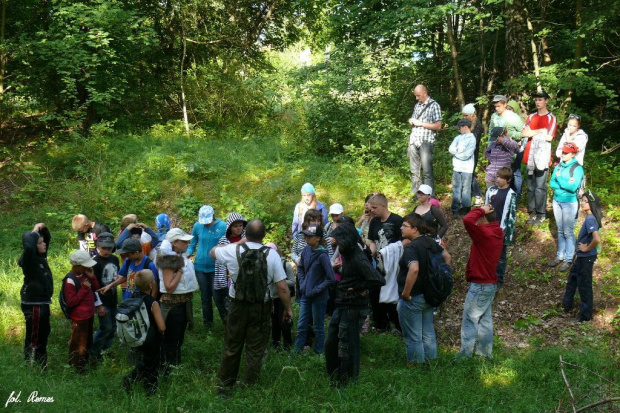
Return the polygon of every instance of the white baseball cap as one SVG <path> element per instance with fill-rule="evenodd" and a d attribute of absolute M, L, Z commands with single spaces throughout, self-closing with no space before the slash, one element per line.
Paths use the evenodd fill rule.
<path fill-rule="evenodd" d="M 330 215 L 334 214 L 338 215 L 343 213 L 344 212 L 344 208 L 341 204 L 337 203 L 330 205 L 329 213 Z"/>

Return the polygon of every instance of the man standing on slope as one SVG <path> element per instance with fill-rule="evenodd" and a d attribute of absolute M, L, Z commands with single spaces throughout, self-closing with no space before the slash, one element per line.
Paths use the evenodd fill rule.
<path fill-rule="evenodd" d="M 420 84 L 415 87 L 414 94 L 418 103 L 415 106 L 409 122 L 412 128 L 407 149 L 407 154 L 409 158 L 412 186 L 411 193 L 415 194 L 417 190 L 422 183 L 426 184 L 434 189 L 433 170 L 432 162 L 435 138 L 437 131 L 441 129 L 441 122 L 442 118 L 440 105 L 429 96 L 426 87 Z M 424 182 L 421 182 L 421 168 L 423 169 L 424 175 Z"/>

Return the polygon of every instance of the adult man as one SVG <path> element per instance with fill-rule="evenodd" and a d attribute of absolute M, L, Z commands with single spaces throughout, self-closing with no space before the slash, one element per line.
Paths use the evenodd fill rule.
<path fill-rule="evenodd" d="M 474 352 L 483 357 L 492 358 L 493 327 L 492 316 L 492 304 L 497 288 L 497 279 L 496 269 L 498 265 L 504 242 L 504 234 L 496 217 L 492 205 L 484 205 L 483 207 L 472 210 L 463 218 L 465 228 L 472 240 L 471 252 L 466 268 L 466 279 L 470 284 L 464 305 L 461 332 L 461 349 L 457 357 L 471 357 Z"/>
<path fill-rule="evenodd" d="M 98 222 L 90 221 L 84 214 L 78 214 L 73 217 L 72 224 L 73 230 L 77 232 L 77 237 L 79 245 L 79 249 L 86 251 L 93 257 L 97 254 L 96 241 L 99 235 L 104 232 L 111 233 L 111 231 L 109 227 Z"/>
<path fill-rule="evenodd" d="M 202 306 L 203 324 L 206 328 L 210 328 L 214 325 L 212 300 L 215 301 L 221 319 L 224 321 L 226 317 L 225 295 L 220 293 L 223 290 L 214 290 L 215 263 L 208 252 L 217 245 L 222 236 L 226 234 L 227 227 L 225 222 L 214 217 L 214 209 L 208 205 L 204 205 L 200 208 L 198 221 L 194 224 L 192 232 L 193 238 L 187 250 L 188 258 L 196 253 L 194 263 L 196 276 L 200 289 Z"/>
<path fill-rule="evenodd" d="M 528 212 L 530 216 L 526 224 L 537 225 L 546 220 L 547 186 L 549 167 L 551 156 L 551 142 L 555 136 L 557 125 L 557 119 L 552 113 L 548 111 L 547 106 L 550 97 L 546 91 L 542 90 L 534 95 L 537 112 L 529 115 L 522 131 L 522 136 L 528 139 L 523 155 L 523 163 L 527 164 L 528 178 Z"/>
<path fill-rule="evenodd" d="M 226 323 L 225 349 L 218 375 L 221 386 L 220 391 L 225 392 L 229 391 L 236 381 L 242 352 L 245 345 L 246 366 L 243 380 L 245 384 L 252 384 L 258 380 L 271 329 L 270 325 L 271 299 L 277 293 L 285 307 L 283 319 L 292 320 L 292 313 L 289 290 L 281 260 L 277 252 L 267 247 L 265 251 L 261 250 L 259 254 L 266 254 L 267 290 L 263 292 L 259 291 L 253 291 L 254 295 L 263 294 L 264 298 L 259 302 L 252 302 L 236 298 L 236 287 L 247 292 L 247 283 L 243 288 L 238 284 L 241 261 L 238 254 L 247 254 L 254 250 L 263 248 L 262 241 L 265 235 L 265 226 L 262 221 L 255 219 L 248 223 L 245 230 L 246 238 L 238 242 L 213 248 L 210 252 L 210 256 L 220 264 L 227 266 L 232 280 L 232 284 L 229 291 L 231 303 Z M 243 245 L 249 248 L 245 253 Z M 248 276 L 245 268 L 244 278 Z"/>
<path fill-rule="evenodd" d="M 401 240 L 401 228 L 403 221 L 402 217 L 389 211 L 387 198 L 382 194 L 375 194 L 369 201 L 370 207 L 374 217 L 370 222 L 369 227 L 368 238 L 372 254 L 376 256 L 379 251 L 390 244 L 397 242 Z M 393 300 L 381 300 L 381 290 L 387 291 L 395 287 L 388 282 L 382 289 L 375 289 L 370 291 L 370 300 L 373 312 L 374 328 L 379 331 L 387 331 L 392 321 L 396 330 L 401 331 L 396 308 L 396 304 L 398 300 L 397 293 Z M 386 274 L 386 280 L 392 280 L 396 282 L 396 273 L 392 274 Z"/>
<path fill-rule="evenodd" d="M 408 122 L 412 127 L 407 150 L 407 154 L 409 158 L 412 186 L 411 193 L 414 194 L 421 183 L 421 168 L 423 168 L 424 174 L 424 183 L 434 188 L 432 159 L 436 132 L 441 129 L 441 119 L 442 121 L 441 109 L 438 103 L 429 97 L 426 87 L 420 84 L 415 87 L 414 94 L 418 103 L 415 106 L 411 117 Z"/>
<path fill-rule="evenodd" d="M 490 131 L 495 127 L 503 127 L 507 132 L 507 136 L 514 141 L 520 144 L 522 137 L 523 121 L 519 115 L 510 109 L 507 97 L 503 95 L 495 95 L 492 101 L 496 111 L 491 116 L 488 130 Z M 523 179 L 521 172 L 521 160 L 523 156 L 523 152 L 519 151 L 512 165 L 514 173 L 514 185 L 518 203 L 520 197 Z"/>

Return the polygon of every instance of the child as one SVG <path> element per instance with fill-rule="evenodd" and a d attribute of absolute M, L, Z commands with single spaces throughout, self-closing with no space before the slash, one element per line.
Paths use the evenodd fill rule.
<path fill-rule="evenodd" d="M 160 242 L 158 235 L 150 227 L 145 224 L 138 222 L 135 213 L 124 216 L 121 222 L 121 229 L 116 242 L 116 248 L 122 248 L 123 242 L 130 237 L 140 240 L 144 254 L 148 257 L 151 252 Z"/>
<path fill-rule="evenodd" d="M 160 243 L 164 241 L 166 237 L 167 232 L 171 227 L 171 221 L 168 215 L 164 213 L 160 213 L 155 220 L 157 231 L 157 236 Z"/>
<path fill-rule="evenodd" d="M 570 270 L 563 300 L 563 308 L 565 312 L 571 311 L 574 304 L 574 298 L 576 290 L 578 289 L 581 301 L 580 309 L 577 321 L 582 322 L 591 320 L 593 315 L 593 301 L 592 278 L 593 265 L 597 258 L 598 253 L 596 248 L 601 240 L 599 230 L 602 226 L 602 212 L 599 197 L 590 190 L 586 190 L 581 199 L 581 208 L 586 216 L 577 239 L 577 255 Z"/>
<path fill-rule="evenodd" d="M 228 282 L 228 271 L 227 267 L 216 262 L 215 265 L 215 272 L 213 281 L 214 287 L 214 296 L 219 312 L 224 326 L 229 306 L 228 297 L 229 287 Z M 226 245 L 238 242 L 245 236 L 244 232 L 247 222 L 241 214 L 234 212 L 228 215 L 226 223 L 226 233 L 218 241 L 218 245 Z"/>
<path fill-rule="evenodd" d="M 488 160 L 489 164 L 486 169 L 486 175 L 485 179 L 487 187 L 488 188 L 495 185 L 497 172 L 500 168 L 505 166 L 510 167 L 512 163 L 512 157 L 516 154 L 519 149 L 519 144 L 508 136 L 505 128 L 501 127 L 491 129 L 490 134 L 490 143 L 485 152 L 485 156 Z"/>
<path fill-rule="evenodd" d="M 152 395 L 156 392 L 158 384 L 158 377 L 161 365 L 160 358 L 161 349 L 163 340 L 162 335 L 166 328 L 160 307 L 157 301 L 152 298 L 152 292 L 159 289 L 154 279 L 154 273 L 148 269 L 139 270 L 135 275 L 134 282 L 136 289 L 132 296 L 142 296 L 148 313 L 150 323 L 145 342 L 135 350 L 142 355 L 132 372 L 123 378 L 123 386 L 127 392 L 130 391 L 132 384 L 138 381 L 142 381 L 144 385 L 148 395 Z"/>
<path fill-rule="evenodd" d="M 303 233 L 299 232 L 296 236 L 293 237 L 293 244 L 291 252 L 291 258 L 294 264 L 298 266 L 301 261 L 301 253 L 307 244 Z M 317 226 L 322 225 L 322 216 L 320 211 L 313 209 L 309 209 L 306 213 L 303 220 L 302 230 L 306 229 L 310 226 Z M 328 246 L 327 250 L 330 257 L 334 254 L 331 248 L 331 244 L 327 244 L 328 240 L 324 233 L 323 234 L 325 241 Z"/>
<path fill-rule="evenodd" d="M 31 231 L 24 232 L 22 236 L 22 242 L 24 250 L 18 262 L 24 275 L 23 285 L 20 292 L 21 300 L 21 308 L 25 318 L 26 326 L 24 345 L 24 360 L 37 362 L 44 370 L 47 366 L 47 343 L 50 332 L 50 306 L 53 293 L 53 281 L 52 274 L 47 261 L 47 253 L 51 236 L 49 231 L 44 223 L 37 223 Z"/>
<path fill-rule="evenodd" d="M 460 134 L 456 136 L 449 147 L 449 151 L 453 156 L 453 174 L 452 178 L 453 194 L 451 207 L 453 216 L 461 215 L 466 213 L 470 210 L 471 204 L 471 185 L 474 167 L 474 153 L 476 146 L 476 139 L 471 130 L 472 122 L 468 119 L 460 119 L 457 124 Z"/>
<path fill-rule="evenodd" d="M 285 309 L 284 305 L 276 293 L 271 294 L 273 298 L 273 304 L 271 316 L 272 324 L 272 344 L 275 349 L 280 348 L 280 340 L 283 339 L 283 346 L 284 350 L 289 350 L 292 345 L 291 326 L 293 320 L 284 320 L 283 317 Z M 287 277 L 286 281 L 291 298 L 295 295 L 295 277 L 292 266 L 285 258 L 280 256 L 285 273 Z M 277 245 L 273 243 L 267 243 L 266 246 L 276 251 L 280 255 Z"/>
<path fill-rule="evenodd" d="M 95 296 L 93 292 L 100 288 L 97 279 L 94 275 L 92 268 L 97 264 L 90 256 L 88 252 L 83 250 L 79 250 L 70 255 L 70 262 L 73 268 L 63 281 L 63 290 L 67 306 L 71 309 L 70 313 L 72 330 L 69 348 L 69 364 L 75 368 L 78 374 L 84 374 L 89 355 L 93 345 L 93 326 L 95 310 Z"/>
<path fill-rule="evenodd" d="M 328 286 L 334 282 L 334 276 L 323 235 L 322 225 L 308 227 L 303 232 L 307 245 L 302 252 L 300 264 L 297 269 L 297 275 L 299 282 L 298 296 L 301 300 L 296 339 L 294 344 L 293 355 L 301 352 L 304 346 L 308 329 L 308 318 L 312 315 L 315 337 L 314 350 L 316 354 L 322 354 L 325 340 L 324 322 L 328 297 Z"/>
<path fill-rule="evenodd" d="M 321 212 L 321 221 L 320 225 L 325 226 L 328 222 L 328 212 L 324 204 L 316 200 L 315 189 L 313 185 L 309 183 L 306 183 L 302 186 L 301 191 L 302 196 L 300 202 L 296 204 L 292 226 L 292 237 L 294 237 L 302 230 L 302 226 L 306 212 L 310 209 L 315 209 Z"/>
<path fill-rule="evenodd" d="M 99 327 L 95 335 L 93 345 L 93 355 L 96 360 L 101 361 L 102 357 L 101 352 L 110 348 L 113 343 L 114 336 L 116 329 L 116 319 L 115 319 L 118 301 L 116 288 L 114 287 L 105 294 L 98 294 L 102 304 L 96 308 L 99 321 Z M 100 287 L 104 287 L 112 283 L 117 279 L 119 270 L 119 258 L 112 254 L 115 245 L 113 233 L 100 233 L 96 242 L 98 253 L 94 258 L 96 265 L 92 268 L 96 277 Z"/>
<path fill-rule="evenodd" d="M 340 203 L 335 203 L 330 206 L 329 213 L 331 220 L 326 226 L 325 224 L 324 231 L 328 238 L 332 230 L 337 226 L 337 222 L 339 218 L 341 218 L 344 214 L 344 208 Z"/>
<path fill-rule="evenodd" d="M 102 288 L 99 292 L 105 294 L 111 289 L 120 284 L 126 283 L 127 287 L 123 291 L 123 300 L 131 296 L 136 290 L 133 280 L 137 272 L 143 269 L 150 269 L 154 275 L 158 273 L 155 264 L 143 253 L 142 246 L 139 239 L 133 238 L 128 238 L 123 242 L 122 249 L 116 251 L 119 254 L 127 253 L 127 257 L 118 273 L 119 277 L 113 282 Z M 154 289 L 152 292 L 153 299 L 157 299 L 159 296 L 158 290 Z M 155 276 L 156 282 L 159 283 L 159 278 Z"/>
<path fill-rule="evenodd" d="M 505 166 L 500 168 L 497 172 L 497 185 L 491 187 L 486 191 L 485 204 L 490 204 L 496 212 L 501 227 L 504 233 L 504 244 L 498 265 L 496 271 L 498 279 L 497 284 L 498 289 L 502 287 L 506 270 L 507 259 L 506 258 L 507 248 L 512 242 L 516 220 L 516 192 L 510 187 L 513 177 L 513 173 L 510 167 Z"/>

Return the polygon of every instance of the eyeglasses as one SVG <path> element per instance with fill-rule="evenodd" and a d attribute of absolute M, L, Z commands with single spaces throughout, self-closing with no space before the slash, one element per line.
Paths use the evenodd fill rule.
<path fill-rule="evenodd" d="M 579 115 L 571 114 L 569 115 L 569 119 L 574 119 L 579 120 L 582 118 Z"/>
<path fill-rule="evenodd" d="M 408 224 L 402 224 L 401 228 L 402 227 L 407 228 L 412 228 L 412 226 Z"/>

